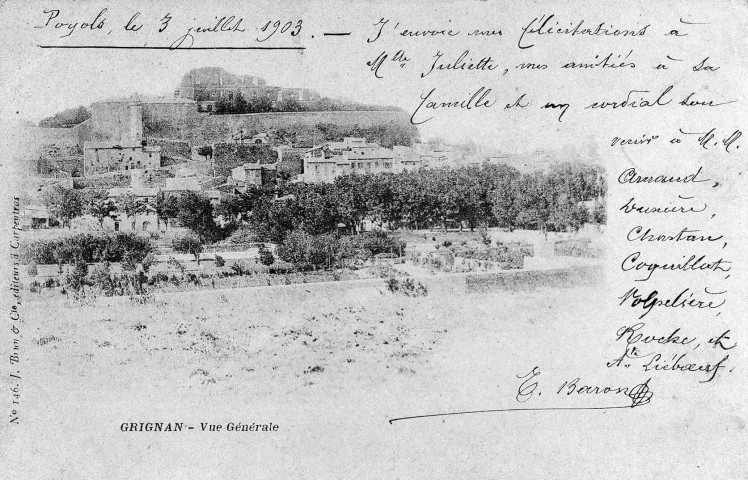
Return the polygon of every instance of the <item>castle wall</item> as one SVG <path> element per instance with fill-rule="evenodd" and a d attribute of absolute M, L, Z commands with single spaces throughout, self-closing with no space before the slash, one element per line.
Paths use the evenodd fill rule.
<path fill-rule="evenodd" d="M 189 141 L 182 140 L 178 140 L 159 138 L 148 138 L 147 142 L 149 146 L 157 146 L 161 148 L 161 157 L 190 159 L 192 155 L 192 149 Z"/>
<path fill-rule="evenodd" d="M 218 142 L 230 141 L 232 136 L 241 130 L 263 132 L 278 130 L 293 127 L 303 126 L 312 128 L 318 124 L 330 123 L 345 127 L 372 127 L 388 123 L 409 124 L 407 113 L 400 111 L 323 111 L 321 112 L 281 112 L 233 115 L 199 115 L 168 125 L 163 125 L 161 130 L 154 132 L 163 137 L 177 138 L 189 141 L 196 145 Z"/>
<path fill-rule="evenodd" d="M 130 144 L 139 144 L 142 140 L 142 118 L 143 110 L 141 105 L 136 102 L 114 101 L 110 102 L 98 102 L 91 105 L 92 140 L 119 142 Z"/>

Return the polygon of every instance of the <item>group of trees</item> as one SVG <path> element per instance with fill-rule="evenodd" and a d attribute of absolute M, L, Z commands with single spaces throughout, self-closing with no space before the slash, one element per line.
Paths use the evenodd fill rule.
<path fill-rule="evenodd" d="M 522 173 L 511 167 L 500 165 L 422 170 L 395 174 L 389 173 L 341 176 L 330 184 L 304 184 L 288 185 L 275 189 L 252 189 L 221 204 L 216 214 L 224 218 L 226 230 L 248 223 L 262 240 L 281 243 L 289 232 L 301 230 L 314 235 L 336 232 L 361 232 L 365 219 L 392 228 L 466 227 L 472 229 L 484 225 L 556 231 L 579 228 L 585 223 L 605 223 L 605 209 L 604 200 L 607 189 L 601 167 L 566 162 L 555 167 L 548 172 Z M 595 205 L 592 213 L 585 203 Z"/>
<path fill-rule="evenodd" d="M 63 226 L 70 228 L 72 220 L 83 215 L 90 215 L 97 219 L 103 231 L 105 218 L 113 218 L 120 212 L 131 222 L 132 230 L 135 230 L 136 216 L 150 212 L 156 215 L 158 230 L 162 221 L 168 229 L 168 219 L 176 219 L 183 225 L 188 226 L 205 244 L 219 240 L 225 236 L 221 229 L 214 219 L 213 207 L 209 199 L 192 192 L 177 196 L 158 194 L 154 202 L 149 202 L 130 193 L 125 194 L 113 199 L 108 194 L 106 189 L 69 189 L 56 185 L 42 193 L 42 201 L 54 217 L 60 220 Z"/>
<path fill-rule="evenodd" d="M 79 262 L 88 263 L 114 262 L 140 263 L 154 250 L 149 240 L 130 233 L 120 233 L 105 235 L 79 234 L 62 238 L 40 240 L 32 242 L 23 248 L 24 263 L 33 264 L 74 264 Z"/>
<path fill-rule="evenodd" d="M 135 222 L 135 215 L 148 211 L 156 213 L 158 223 L 174 219 L 192 232 L 189 248 L 185 245 L 184 251 L 196 250 L 196 244 L 208 244 L 222 240 L 241 227 L 251 229 L 257 241 L 288 244 L 282 255 L 290 260 L 299 255 L 307 255 L 300 262 L 317 265 L 320 258 L 343 258 L 337 251 L 344 247 L 332 240 L 346 233 L 361 233 L 365 220 L 390 228 L 475 228 L 483 225 L 557 231 L 578 229 L 585 223 L 605 223 L 605 197 L 607 188 L 601 167 L 577 163 L 562 163 L 545 172 L 523 173 L 507 165 L 430 169 L 395 174 L 389 173 L 340 176 L 330 184 L 292 184 L 271 188 L 250 188 L 245 194 L 233 196 L 215 207 L 206 196 L 191 192 L 176 196 L 160 194 L 152 205 L 128 194 L 113 200 L 102 190 L 72 190 L 56 187 L 45 193 L 45 202 L 53 213 L 69 227 L 71 219 L 84 213 L 92 215 L 103 225 L 104 219 L 119 211 Z M 368 248 L 373 254 L 388 251 L 375 248 Z"/>
<path fill-rule="evenodd" d="M 215 114 L 236 114 L 280 112 L 325 111 L 368 110 L 394 110 L 394 107 L 388 107 L 363 104 L 324 97 L 303 103 L 293 98 L 290 98 L 275 102 L 268 95 L 262 95 L 255 98 L 247 99 L 240 91 L 236 91 L 230 96 L 223 97 L 215 103 Z"/>
<path fill-rule="evenodd" d="M 39 122 L 39 127 L 46 127 L 65 128 L 74 126 L 83 122 L 91 117 L 91 112 L 86 108 L 80 105 L 79 107 L 65 110 L 58 113 L 50 117 L 46 117 Z"/>

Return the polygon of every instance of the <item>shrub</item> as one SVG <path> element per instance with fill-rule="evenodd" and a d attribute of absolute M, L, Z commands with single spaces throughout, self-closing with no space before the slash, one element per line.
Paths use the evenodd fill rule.
<path fill-rule="evenodd" d="M 38 275 L 38 270 L 37 265 L 36 263 L 32 263 L 28 265 L 27 271 L 28 275 L 34 277 Z"/>
<path fill-rule="evenodd" d="M 441 244 L 446 248 L 452 246 L 452 242 L 448 240 L 446 240 Z"/>
<path fill-rule="evenodd" d="M 73 272 L 66 277 L 66 283 L 69 287 L 75 291 L 79 290 L 87 284 L 86 279 L 88 271 L 88 266 L 85 261 L 81 260 L 77 260 L 74 267 Z"/>
<path fill-rule="evenodd" d="M 420 282 L 416 283 L 410 278 L 401 283 L 400 290 L 401 292 L 410 297 L 419 297 L 428 295 L 428 291 L 427 287 Z"/>
<path fill-rule="evenodd" d="M 429 295 L 427 287 L 420 282 L 416 282 L 410 278 L 405 279 L 403 282 L 399 282 L 396 278 L 392 277 L 386 281 L 387 290 L 393 293 L 399 292 L 409 297 L 420 297 Z"/>
<path fill-rule="evenodd" d="M 298 268 L 304 269 L 308 267 L 312 267 L 317 268 L 323 266 L 333 267 L 341 261 L 341 244 L 339 240 L 336 236 L 330 234 L 312 235 L 303 231 L 293 231 L 286 238 L 277 250 L 278 257 L 285 262 L 291 263 Z"/>
<path fill-rule="evenodd" d="M 91 283 L 105 292 L 111 292 L 113 288 L 113 283 L 111 277 L 111 271 L 109 262 L 105 262 L 95 266 L 92 270 L 91 275 Z"/>
<path fill-rule="evenodd" d="M 126 271 L 135 271 L 137 267 L 136 259 L 134 254 L 129 251 L 124 254 L 121 263 L 122 268 Z"/>
<path fill-rule="evenodd" d="M 491 238 L 487 228 L 483 225 L 481 225 L 478 229 L 478 233 L 480 237 L 483 244 L 487 246 L 491 245 Z"/>
<path fill-rule="evenodd" d="M 149 254 L 145 256 L 141 262 L 142 267 L 143 271 L 147 273 L 151 267 L 157 264 L 158 263 L 155 257 L 156 256 L 151 253 L 149 253 Z"/>
<path fill-rule="evenodd" d="M 53 278 L 48 278 L 48 279 L 44 281 L 43 286 L 46 288 L 55 288 L 53 287 L 59 286 L 59 281 Z"/>
<path fill-rule="evenodd" d="M 156 274 L 151 276 L 148 281 L 149 286 L 150 285 L 154 285 L 162 283 L 167 283 L 169 280 L 169 276 L 165 273 L 161 272 L 157 272 Z"/>
<path fill-rule="evenodd" d="M 270 250 L 268 250 L 263 244 L 259 250 L 259 260 L 262 265 L 269 266 L 275 263 L 275 258 Z"/>
<path fill-rule="evenodd" d="M 234 262 L 230 267 L 233 272 L 238 276 L 242 276 L 249 273 L 249 271 L 243 263 L 239 262 Z"/>
<path fill-rule="evenodd" d="M 215 265 L 220 268 L 225 266 L 225 260 L 222 256 L 218 255 L 215 255 Z"/>
<path fill-rule="evenodd" d="M 176 252 L 183 253 L 192 254 L 197 262 L 199 263 L 200 259 L 199 257 L 203 250 L 203 243 L 200 238 L 194 235 L 188 235 L 174 240 L 173 239 L 172 246 Z"/>
<path fill-rule="evenodd" d="M 120 233 L 105 235 L 79 234 L 64 238 L 41 240 L 29 243 L 23 253 L 22 258 L 25 263 L 48 264 L 71 264 L 80 259 L 87 263 L 114 262 L 121 262 L 128 251 L 137 264 L 154 249 L 148 238 L 139 237 L 131 233 Z"/>
<path fill-rule="evenodd" d="M 29 287 L 29 291 L 33 293 L 37 293 L 41 291 L 41 287 L 40 283 L 36 280 L 34 280 L 30 282 Z"/>
<path fill-rule="evenodd" d="M 175 268 L 180 271 L 180 274 L 183 275 L 185 271 L 185 267 L 183 263 L 175 258 L 171 256 L 170 256 L 167 261 L 167 265 Z"/>
<path fill-rule="evenodd" d="M 382 253 L 392 253 L 400 256 L 406 249 L 407 243 L 400 239 L 390 236 L 386 231 L 374 231 L 372 232 L 366 232 L 359 235 L 350 237 L 356 247 L 367 249 L 372 256 Z"/>

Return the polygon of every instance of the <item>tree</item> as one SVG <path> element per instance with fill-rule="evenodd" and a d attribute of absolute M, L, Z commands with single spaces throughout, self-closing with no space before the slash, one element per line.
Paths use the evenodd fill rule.
<path fill-rule="evenodd" d="M 91 117 L 90 111 L 82 106 L 79 107 L 65 110 L 56 114 L 53 116 L 42 119 L 39 123 L 39 127 L 58 128 L 67 128 L 81 123 Z"/>
<path fill-rule="evenodd" d="M 177 198 L 173 196 L 164 194 L 163 192 L 159 192 L 156 198 L 155 210 L 157 218 L 157 229 L 159 229 L 161 220 L 163 219 L 168 230 L 168 224 L 170 219 L 179 217 L 179 203 Z"/>
<path fill-rule="evenodd" d="M 132 230 L 135 231 L 136 227 L 137 215 L 144 213 L 148 210 L 148 205 L 142 200 L 137 197 L 129 192 L 119 197 L 118 202 L 119 209 L 128 217 L 131 219 Z"/>
<path fill-rule="evenodd" d="M 177 204 L 178 211 L 177 218 L 181 225 L 191 230 L 204 243 L 210 243 L 219 240 L 224 233 L 214 220 L 214 215 L 213 206 L 208 198 L 193 192 L 189 192 L 179 197 Z"/>
<path fill-rule="evenodd" d="M 205 146 L 198 147 L 197 152 L 198 154 L 207 158 L 212 158 L 213 154 L 213 147 L 210 145 L 203 145 Z"/>
<path fill-rule="evenodd" d="M 203 250 L 203 243 L 197 235 L 189 235 L 173 240 L 172 245 L 174 250 L 180 253 L 192 254 L 199 265 L 200 255 Z"/>
<path fill-rule="evenodd" d="M 607 219 L 607 215 L 605 202 L 603 197 L 603 200 L 595 200 L 592 216 L 592 222 L 598 225 L 606 224 Z"/>
<path fill-rule="evenodd" d="M 310 266 L 316 268 L 325 266 L 330 267 L 334 265 L 339 261 L 340 241 L 332 234 L 312 235 L 306 232 L 298 230 L 291 232 L 277 249 L 278 256 L 284 261 L 291 263 L 300 268 L 304 268 Z"/>
<path fill-rule="evenodd" d="M 305 110 L 304 106 L 296 100 L 292 98 L 286 99 L 277 104 L 274 110 L 280 112 L 299 112 Z"/>
<path fill-rule="evenodd" d="M 273 111 L 273 102 L 269 97 L 265 96 L 260 96 L 260 97 L 253 99 L 248 102 L 248 107 L 249 111 L 246 113 L 265 113 Z"/>
<path fill-rule="evenodd" d="M 83 211 L 83 202 L 80 194 L 75 190 L 65 188 L 59 185 L 54 185 L 53 187 L 45 191 L 42 196 L 42 201 L 52 215 L 62 220 L 63 228 L 66 224 L 71 229 L 71 220 L 82 215 Z"/>
<path fill-rule="evenodd" d="M 118 207 L 108 196 L 107 191 L 102 189 L 94 189 L 87 192 L 84 201 L 84 213 L 94 216 L 98 221 L 102 230 L 103 230 L 103 224 L 105 219 L 114 215 Z"/>

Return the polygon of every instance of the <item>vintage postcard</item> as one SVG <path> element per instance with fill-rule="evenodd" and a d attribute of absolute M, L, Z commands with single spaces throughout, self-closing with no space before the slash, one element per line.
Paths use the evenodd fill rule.
<path fill-rule="evenodd" d="M 0 2 L 2 272 L 0 478 L 21 479 L 748 479 L 748 382 L 746 372 L 746 169 L 748 6 L 744 0 L 639 2 L 465 0 L 435 1 L 174 2 L 10 1 Z"/>

